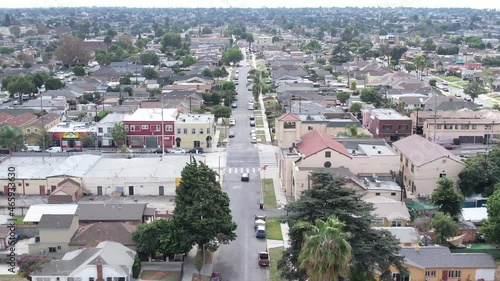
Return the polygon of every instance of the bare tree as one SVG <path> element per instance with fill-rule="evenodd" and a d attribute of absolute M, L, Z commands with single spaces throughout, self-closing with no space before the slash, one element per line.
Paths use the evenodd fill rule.
<path fill-rule="evenodd" d="M 91 55 L 89 51 L 84 44 L 81 39 L 71 36 L 61 38 L 60 42 L 60 46 L 56 49 L 55 53 L 55 57 L 62 61 L 63 65 L 72 66 L 79 64 L 83 64 L 84 65 L 88 63 L 91 59 Z"/>

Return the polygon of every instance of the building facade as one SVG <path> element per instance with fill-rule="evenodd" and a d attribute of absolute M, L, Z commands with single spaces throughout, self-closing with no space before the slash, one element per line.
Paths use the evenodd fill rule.
<path fill-rule="evenodd" d="M 97 123 L 97 128 L 98 144 L 100 148 L 102 146 L 107 147 L 114 147 L 115 145 L 112 136 L 112 130 L 114 126 L 118 123 L 122 122 L 126 115 L 117 113 L 111 113 Z"/>
<path fill-rule="evenodd" d="M 213 140 L 216 128 L 215 119 L 213 115 L 199 114 L 184 114 L 179 116 L 175 122 L 175 147 L 179 147 L 188 149 L 195 148 L 210 148 Z"/>
<path fill-rule="evenodd" d="M 61 122 L 48 130 L 52 137 L 52 145 L 47 146 L 60 146 L 64 151 L 68 149 L 83 149 L 83 144 L 82 139 L 90 135 L 95 140 L 96 131 L 96 127 L 91 123 L 87 123 L 66 121 L 67 122 Z"/>
<path fill-rule="evenodd" d="M 371 108 L 363 111 L 363 126 L 367 128 L 373 136 L 375 138 L 383 138 L 389 142 L 393 142 L 412 134 L 412 120 L 408 117 L 403 115 L 392 109 L 385 109 Z"/>
<path fill-rule="evenodd" d="M 142 148 L 150 148 L 154 149 L 161 148 L 162 144 L 162 134 L 163 136 L 163 144 L 165 148 L 172 148 L 175 144 L 175 122 L 179 114 L 177 109 L 145 108 L 139 108 L 132 114 L 124 117 L 123 122 L 127 135 L 127 144 L 129 147 Z"/>

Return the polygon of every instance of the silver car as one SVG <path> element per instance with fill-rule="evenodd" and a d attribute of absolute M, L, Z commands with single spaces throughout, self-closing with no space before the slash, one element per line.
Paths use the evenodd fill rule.
<path fill-rule="evenodd" d="M 172 148 L 170 151 L 171 154 L 184 154 L 187 152 L 184 149 L 180 148 Z"/>

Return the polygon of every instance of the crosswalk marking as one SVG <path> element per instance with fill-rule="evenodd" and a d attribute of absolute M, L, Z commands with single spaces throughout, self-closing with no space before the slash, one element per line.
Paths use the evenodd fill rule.
<path fill-rule="evenodd" d="M 228 174 L 248 173 L 252 174 L 259 173 L 262 169 L 258 167 L 246 168 L 228 167 L 224 169 L 224 172 Z"/>

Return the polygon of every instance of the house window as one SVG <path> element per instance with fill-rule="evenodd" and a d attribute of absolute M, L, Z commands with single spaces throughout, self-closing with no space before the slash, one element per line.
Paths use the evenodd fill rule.
<path fill-rule="evenodd" d="M 446 130 L 450 130 L 453 129 L 453 125 L 444 125 L 444 129 Z"/>
<path fill-rule="evenodd" d="M 403 160 L 403 155 L 401 153 L 400 158 L 400 162 L 404 161 Z"/>
<path fill-rule="evenodd" d="M 57 246 L 57 250 L 61 250 L 63 248 L 61 246 Z"/>
<path fill-rule="evenodd" d="M 27 134 L 31 133 L 31 129 L 27 128 L 29 129 L 26 129 L 26 133 L 29 133 Z"/>
<path fill-rule="evenodd" d="M 204 134 L 204 129 L 201 128 L 199 131 L 199 134 Z"/>
<path fill-rule="evenodd" d="M 149 125 L 141 125 L 141 129 L 144 130 L 148 130 L 149 129 Z"/>
<path fill-rule="evenodd" d="M 392 130 L 393 129 L 393 125 L 382 125 L 382 130 Z"/>
<path fill-rule="evenodd" d="M 106 281 L 113 281 L 112 278 L 113 277 L 108 277 L 107 276 Z"/>
<path fill-rule="evenodd" d="M 448 278 L 461 278 L 461 271 L 457 270 L 450 270 L 452 271 L 448 271 Z"/>
<path fill-rule="evenodd" d="M 376 218 L 372 220 L 372 224 L 377 225 L 383 225 L 384 221 L 383 218 Z"/>
<path fill-rule="evenodd" d="M 441 129 L 442 126 L 441 125 L 437 125 L 436 127 L 437 129 Z"/>
<path fill-rule="evenodd" d="M 459 129 L 459 125 L 455 125 L 455 130 L 458 130 Z"/>
<path fill-rule="evenodd" d="M 188 129 L 186 128 L 184 128 L 184 134 L 188 134 Z"/>
<path fill-rule="evenodd" d="M 95 281 L 94 277 L 89 277 L 89 281 Z"/>
<path fill-rule="evenodd" d="M 411 164 L 411 172 L 414 172 L 414 164 Z"/>
<path fill-rule="evenodd" d="M 380 196 L 382 194 L 380 193 L 375 193 L 375 196 Z"/>
<path fill-rule="evenodd" d="M 409 128 L 409 126 L 407 125 L 399 125 L 399 130 L 408 130 Z"/>
<path fill-rule="evenodd" d="M 474 130 L 477 129 L 477 125 L 472 125 L 472 129 Z"/>
<path fill-rule="evenodd" d="M 210 128 L 207 128 L 207 134 L 210 134 Z"/>
<path fill-rule="evenodd" d="M 284 129 L 295 129 L 295 122 L 284 122 Z"/>
<path fill-rule="evenodd" d="M 38 129 L 36 127 L 34 130 L 35 133 L 38 133 Z"/>
<path fill-rule="evenodd" d="M 409 281 L 409 276 L 403 276 L 399 273 L 393 273 L 392 276 L 393 276 L 392 280 L 397 281 Z"/>
<path fill-rule="evenodd" d="M 405 161 L 405 166 L 408 167 L 408 158 L 406 158 Z"/>
<path fill-rule="evenodd" d="M 103 128 L 101 127 L 99 127 L 98 130 L 99 133 L 103 133 Z"/>
<path fill-rule="evenodd" d="M 400 220 L 395 220 L 391 221 L 391 226 L 394 227 L 401 227 L 402 225 L 402 221 Z"/>
<path fill-rule="evenodd" d="M 134 132 L 135 130 L 135 125 L 130 125 L 130 131 Z"/>
<path fill-rule="evenodd" d="M 160 131 L 161 130 L 161 126 L 160 125 L 156 125 L 156 131 Z"/>
<path fill-rule="evenodd" d="M 325 158 L 331 158 L 331 151 L 326 151 L 325 154 Z"/>
<path fill-rule="evenodd" d="M 469 129 L 469 125 L 461 125 L 461 129 L 464 130 L 468 130 Z"/>
<path fill-rule="evenodd" d="M 49 247 L 49 253 L 55 253 L 57 251 L 56 248 L 57 247 Z"/>
<path fill-rule="evenodd" d="M 29 183 L 24 184 L 27 186 L 25 187 L 29 187 Z"/>
<path fill-rule="evenodd" d="M 177 130 L 177 134 L 181 134 L 181 129 L 179 127 Z"/>
<path fill-rule="evenodd" d="M 110 127 L 107 128 L 107 133 L 112 133 L 112 128 Z"/>
<path fill-rule="evenodd" d="M 312 126 L 308 126 L 308 131 L 312 131 L 313 129 L 313 127 Z"/>
<path fill-rule="evenodd" d="M 393 192 L 392 191 L 391 196 L 396 196 L 396 194 L 397 193 Z"/>
<path fill-rule="evenodd" d="M 425 271 L 425 276 L 428 277 L 436 277 L 436 271 L 434 270 L 428 270 L 430 271 Z"/>
<path fill-rule="evenodd" d="M 491 130 L 492 129 L 492 125 L 485 125 L 485 130 Z"/>
<path fill-rule="evenodd" d="M 173 131 L 173 126 L 171 125 L 166 125 L 165 128 L 166 131 Z"/>
<path fill-rule="evenodd" d="M 446 177 L 446 173 L 440 173 L 439 178 Z"/>
<path fill-rule="evenodd" d="M 196 134 L 196 129 L 194 128 L 192 128 L 192 134 Z"/>

